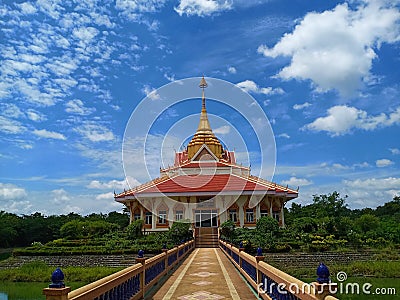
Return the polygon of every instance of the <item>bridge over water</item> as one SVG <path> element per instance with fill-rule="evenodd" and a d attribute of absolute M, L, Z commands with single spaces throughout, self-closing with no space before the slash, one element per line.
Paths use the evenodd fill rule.
<path fill-rule="evenodd" d="M 64 287 L 62 282 L 63 278 L 60 271 L 56 270 L 52 277 L 53 281 L 49 288 L 43 290 L 47 300 L 125 300 L 148 299 L 160 300 L 165 299 L 194 300 L 221 299 L 250 299 L 293 300 L 297 299 L 306 300 L 333 300 L 338 299 L 330 295 L 329 290 L 335 284 L 322 283 L 328 279 L 325 272 L 319 274 L 321 283 L 307 284 L 265 263 L 263 256 L 252 256 L 240 249 L 221 240 L 218 240 L 218 247 L 213 248 L 195 247 L 195 241 L 189 241 L 169 250 L 164 249 L 163 253 L 148 259 L 139 256 L 136 264 L 104 278 L 73 291 L 68 287 Z"/>

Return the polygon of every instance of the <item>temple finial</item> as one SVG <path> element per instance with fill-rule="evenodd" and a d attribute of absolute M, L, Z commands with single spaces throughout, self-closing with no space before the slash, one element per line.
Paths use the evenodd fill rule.
<path fill-rule="evenodd" d="M 205 95 L 204 90 L 208 85 L 206 81 L 205 80 L 204 75 L 203 75 L 199 85 L 200 88 L 202 88 L 202 112 L 204 109 L 204 111 L 206 110 L 205 103 Z"/>

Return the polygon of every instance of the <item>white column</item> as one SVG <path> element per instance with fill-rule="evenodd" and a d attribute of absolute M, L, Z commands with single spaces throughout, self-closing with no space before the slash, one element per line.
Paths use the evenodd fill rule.
<path fill-rule="evenodd" d="M 284 203 L 285 202 L 281 201 L 281 210 L 280 215 L 283 229 L 285 227 L 284 214 Z"/>
<path fill-rule="evenodd" d="M 271 201 L 269 201 L 270 203 L 270 217 L 273 218 L 273 198 L 272 197 L 268 199 Z"/>

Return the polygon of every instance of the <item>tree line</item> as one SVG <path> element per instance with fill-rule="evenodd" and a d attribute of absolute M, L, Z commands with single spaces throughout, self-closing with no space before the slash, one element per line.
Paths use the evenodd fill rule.
<path fill-rule="evenodd" d="M 17 247 L 23 247 L 32 245 L 32 243 L 37 242 L 44 244 L 53 240 L 67 237 L 72 231 L 76 231 L 76 225 L 80 223 L 82 230 L 82 235 L 89 234 L 94 231 L 99 232 L 106 231 L 110 228 L 114 230 L 122 229 L 128 226 L 129 222 L 129 217 L 126 213 L 112 212 L 105 214 L 91 214 L 86 216 L 82 216 L 75 213 L 71 213 L 67 215 L 58 215 L 46 216 L 37 212 L 33 214 L 20 216 L 12 213 L 8 213 L 4 211 L 0 211 L 0 248 Z"/>

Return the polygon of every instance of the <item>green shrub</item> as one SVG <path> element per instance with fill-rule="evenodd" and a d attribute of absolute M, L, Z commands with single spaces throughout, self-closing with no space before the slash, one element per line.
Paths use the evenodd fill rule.
<path fill-rule="evenodd" d="M 221 229 L 221 233 L 222 237 L 230 241 L 233 239 L 235 231 L 235 227 L 236 227 L 235 223 L 231 220 L 226 220 L 228 221 L 223 222 L 220 227 Z"/>
<path fill-rule="evenodd" d="M 137 239 L 138 237 L 142 236 L 142 230 L 144 222 L 142 219 L 137 219 L 139 220 L 136 220 L 129 225 L 128 226 L 126 230 L 128 239 L 133 240 Z"/>
<path fill-rule="evenodd" d="M 181 221 L 175 221 L 171 227 L 168 232 L 169 234 L 169 238 L 174 242 L 172 243 L 178 244 L 183 240 L 188 240 L 192 238 L 193 237 L 192 232 L 190 229 L 191 228 L 191 224 L 190 220 L 185 220 Z"/>

